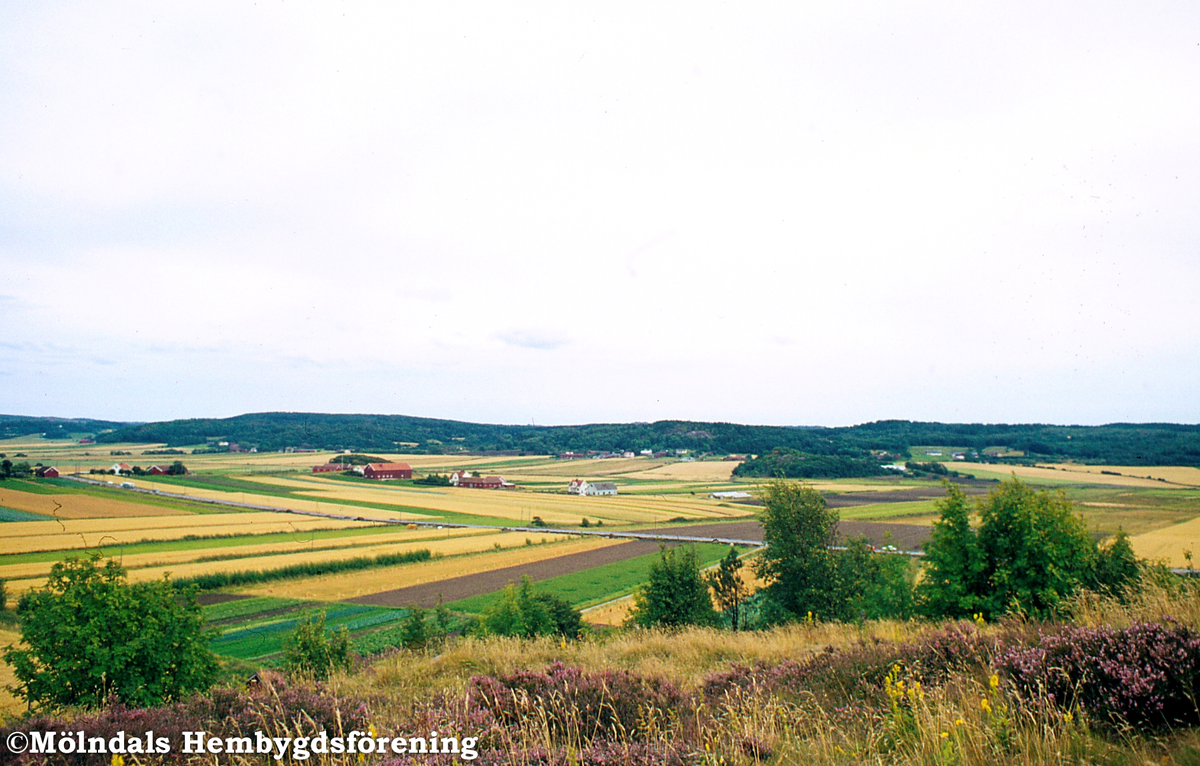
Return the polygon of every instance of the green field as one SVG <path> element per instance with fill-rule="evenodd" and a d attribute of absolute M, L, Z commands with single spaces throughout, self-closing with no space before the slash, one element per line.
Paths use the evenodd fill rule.
<path fill-rule="evenodd" d="M 650 566 L 660 554 L 654 553 L 619 562 L 612 563 L 584 571 L 542 580 L 535 583 L 536 590 L 551 593 L 567 601 L 576 608 L 584 608 L 628 594 L 647 581 Z M 446 605 L 450 610 L 472 614 L 480 614 L 499 598 L 499 591 L 452 602 Z M 702 568 L 713 565 L 727 554 L 729 547 L 710 543 L 696 544 L 697 558 Z"/>

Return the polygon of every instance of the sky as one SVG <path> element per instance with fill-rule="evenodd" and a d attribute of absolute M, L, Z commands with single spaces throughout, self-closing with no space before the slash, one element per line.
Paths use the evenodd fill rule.
<path fill-rule="evenodd" d="M 4 2 L 0 16 L 0 413 L 145 421 L 272 411 L 381 413 L 537 425 L 675 419 L 832 427 L 884 419 L 1025 423 L 1200 422 L 1200 4 L 1189 2 L 466 3 L 206 2 Z"/>

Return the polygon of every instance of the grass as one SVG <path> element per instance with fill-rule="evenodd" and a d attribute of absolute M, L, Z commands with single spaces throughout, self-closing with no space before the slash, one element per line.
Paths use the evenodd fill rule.
<path fill-rule="evenodd" d="M 53 517 L 41 514 L 0 507 L 0 522 L 44 521 L 47 520 L 52 520 Z"/>
<path fill-rule="evenodd" d="M 629 593 L 647 581 L 650 565 L 658 559 L 659 554 L 655 553 L 597 567 L 583 571 L 542 580 L 536 583 L 537 590 L 551 593 L 564 599 L 577 608 L 585 608 Z M 479 614 L 496 601 L 500 590 L 490 593 L 459 600 L 446 605 L 450 610 L 472 614 Z M 716 563 L 728 552 L 728 546 L 703 543 L 696 546 L 697 556 L 701 566 L 706 567 Z"/>
<path fill-rule="evenodd" d="M 214 604 L 202 607 L 204 618 L 209 624 L 233 619 L 249 617 L 269 611 L 290 607 L 297 607 L 305 602 L 301 600 L 272 597 L 253 597 Z"/>

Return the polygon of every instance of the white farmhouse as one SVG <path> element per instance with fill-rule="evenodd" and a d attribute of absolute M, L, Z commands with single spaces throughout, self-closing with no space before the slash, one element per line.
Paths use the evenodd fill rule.
<path fill-rule="evenodd" d="M 607 495 L 617 495 L 618 491 L 614 482 L 595 482 L 588 485 L 583 493 L 590 496 Z"/>
<path fill-rule="evenodd" d="M 585 480 L 575 479 L 569 483 L 567 490 L 568 494 L 580 495 L 584 495 L 590 485 Z"/>

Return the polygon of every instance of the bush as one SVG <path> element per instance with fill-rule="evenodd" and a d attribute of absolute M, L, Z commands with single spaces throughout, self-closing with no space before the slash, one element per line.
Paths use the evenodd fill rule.
<path fill-rule="evenodd" d="M 1044 637 L 1033 647 L 1012 649 L 1001 654 L 996 663 L 1026 695 L 1042 695 L 1066 710 L 1078 706 L 1112 724 L 1126 723 L 1138 727 L 1196 726 L 1200 721 L 1196 700 L 1200 700 L 1200 633 L 1179 624 L 1139 623 L 1122 630 L 1109 627 L 1066 627 Z"/>
<path fill-rule="evenodd" d="M 314 619 L 310 616 L 297 624 L 293 631 L 283 642 L 283 668 L 291 673 L 322 680 L 338 669 L 349 670 L 352 664 L 349 652 L 349 634 L 346 627 L 342 626 L 330 636 L 326 632 L 324 611 Z"/>
<path fill-rule="evenodd" d="M 500 597 L 481 617 L 476 630 L 483 634 L 531 637 L 556 634 L 572 638 L 577 637 L 582 629 L 582 615 L 567 602 L 551 594 L 534 592 L 531 579 L 524 575 L 519 586 L 510 585 L 505 588 Z"/>
<path fill-rule="evenodd" d="M 98 555 L 87 559 L 69 559 L 52 567 L 46 589 L 25 594 L 18 607 L 24 648 L 8 647 L 3 658 L 12 666 L 18 682 L 17 692 L 29 702 L 54 707 L 103 704 L 110 696 L 137 706 L 155 705 L 210 686 L 218 667 L 203 632 L 203 618 L 193 590 L 176 591 L 167 580 L 128 584 L 124 568 L 110 558 L 102 568 L 97 566 Z"/>
<path fill-rule="evenodd" d="M 648 582 L 634 594 L 634 605 L 629 617 L 634 624 L 642 626 L 680 627 L 690 625 L 715 625 L 719 620 L 713 608 L 708 586 L 700 571 L 695 548 L 690 546 L 671 549 L 661 546 L 659 558 L 650 565 Z"/>

